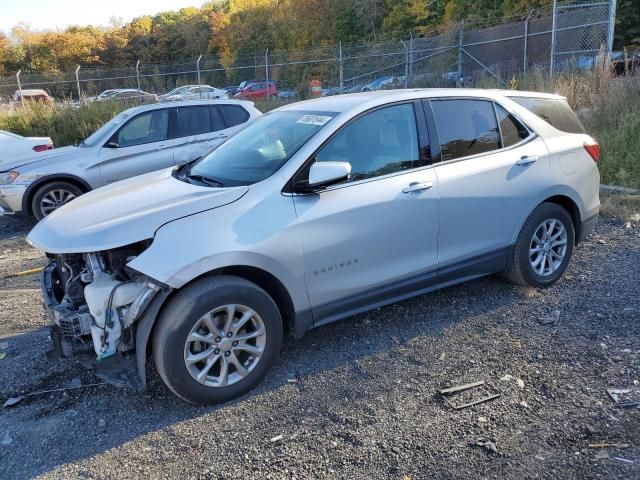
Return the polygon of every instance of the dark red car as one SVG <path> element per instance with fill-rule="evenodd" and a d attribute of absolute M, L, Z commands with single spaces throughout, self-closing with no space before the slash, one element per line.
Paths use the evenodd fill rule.
<path fill-rule="evenodd" d="M 268 82 L 262 81 L 249 84 L 234 95 L 234 98 L 248 100 L 261 99 L 269 97 L 276 97 L 278 94 L 275 82 L 271 81 Z"/>

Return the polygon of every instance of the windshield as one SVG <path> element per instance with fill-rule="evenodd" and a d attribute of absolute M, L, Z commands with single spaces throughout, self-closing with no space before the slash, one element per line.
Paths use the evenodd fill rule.
<path fill-rule="evenodd" d="M 263 115 L 199 161 L 191 166 L 188 176 L 207 180 L 223 186 L 232 186 L 249 185 L 266 179 L 282 167 L 304 144 L 337 115 L 335 112 L 296 111 L 277 111 Z"/>
<path fill-rule="evenodd" d="M 130 117 L 132 113 L 125 111 L 117 115 L 113 118 L 104 124 L 99 128 L 92 134 L 79 144 L 78 146 L 83 147 L 93 147 L 104 141 L 103 136 L 104 138 L 105 133 L 113 128 L 114 125 L 120 125 Z"/>

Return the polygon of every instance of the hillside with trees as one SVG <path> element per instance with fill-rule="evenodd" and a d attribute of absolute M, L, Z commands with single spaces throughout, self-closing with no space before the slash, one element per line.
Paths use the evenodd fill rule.
<path fill-rule="evenodd" d="M 192 7 L 136 18 L 127 23 L 114 18 L 107 27 L 73 26 L 60 31 L 34 31 L 26 24 L 15 25 L 8 36 L 0 33 L 0 75 L 9 75 L 20 69 L 26 72 L 56 72 L 73 70 L 76 65 L 111 67 L 134 63 L 137 59 L 144 63 L 167 63 L 194 58 L 201 54 L 219 56 L 225 64 L 240 56 L 262 52 L 267 48 L 272 50 L 297 49 L 333 44 L 406 37 L 410 31 L 417 35 L 426 35 L 446 29 L 454 22 L 524 16 L 532 9 L 549 7 L 551 0 L 227 0 L 207 2 L 200 7 Z M 616 47 L 640 45 L 640 0 L 618 0 Z"/>

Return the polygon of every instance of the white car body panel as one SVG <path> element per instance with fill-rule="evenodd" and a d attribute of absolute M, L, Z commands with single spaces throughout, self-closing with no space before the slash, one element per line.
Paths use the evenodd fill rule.
<path fill-rule="evenodd" d="M 42 145 L 53 145 L 52 140 L 48 137 L 24 137 L 8 132 L 0 130 L 0 172 L 8 169 L 17 162 L 20 162 L 26 159 L 32 158 L 34 162 L 41 156 L 51 151 L 37 152 L 33 150 L 34 147 Z"/>

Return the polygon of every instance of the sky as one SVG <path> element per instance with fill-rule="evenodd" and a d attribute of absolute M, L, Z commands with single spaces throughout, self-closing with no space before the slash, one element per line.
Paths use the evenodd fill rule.
<path fill-rule="evenodd" d="M 0 29 L 8 34 L 11 28 L 18 23 L 23 22 L 29 23 L 33 29 L 62 29 L 70 25 L 108 25 L 110 17 L 121 17 L 125 22 L 142 15 L 152 15 L 162 11 L 175 10 L 190 6 L 200 6 L 205 0 L 0 0 Z"/>

